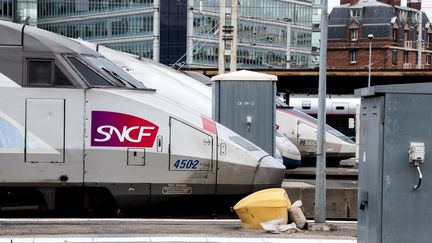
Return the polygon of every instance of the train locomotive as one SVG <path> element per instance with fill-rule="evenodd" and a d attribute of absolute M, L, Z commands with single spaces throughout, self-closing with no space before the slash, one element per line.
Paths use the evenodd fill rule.
<path fill-rule="evenodd" d="M 281 186 L 286 168 L 271 156 L 234 132 L 206 117 L 157 94 L 155 90 L 149 89 L 96 52 L 65 37 L 34 27 L 0 21 L 0 89 L 0 179 L 0 208 L 3 210 L 33 206 L 39 209 L 50 210 L 68 209 L 76 203 L 76 207 L 95 210 L 103 206 L 108 198 L 112 198 L 113 207 L 125 212 L 140 210 L 159 198 L 200 195 L 216 196 L 223 195 L 243 195 L 261 189 Z"/>
<path fill-rule="evenodd" d="M 118 51 L 93 43 L 81 40 L 76 38 L 76 41 L 96 51 L 115 64 L 120 67 L 136 79 L 148 87 L 156 89 L 158 94 L 176 101 L 183 105 L 199 112 L 202 114 L 210 117 L 212 114 L 212 94 L 210 88 L 193 78 L 185 74 L 162 64 L 130 54 Z M 289 169 L 298 167 L 300 164 L 301 156 L 300 152 L 295 145 L 279 132 L 276 137 L 276 153 L 281 159 L 285 166 Z"/>
<path fill-rule="evenodd" d="M 78 39 L 76 41 L 93 49 L 127 72 L 132 76 L 146 85 L 157 89 L 157 91 L 165 96 L 180 100 L 183 104 L 203 113 L 208 115 L 211 114 L 212 100 L 212 96 L 211 89 L 197 80 L 162 64 L 134 55 L 121 52 L 99 45 Z M 291 165 L 299 164 L 300 159 L 310 160 L 316 156 L 317 126 L 316 119 L 298 110 L 288 106 L 277 98 L 276 101 L 276 121 L 278 129 L 278 135 L 276 139 L 278 149 L 281 153 L 285 164 L 289 169 Z M 356 145 L 347 137 L 335 129 L 327 125 L 326 128 L 326 141 L 327 157 L 332 160 L 338 160 L 354 157 Z M 186 91 L 189 95 L 183 99 L 181 94 Z"/>

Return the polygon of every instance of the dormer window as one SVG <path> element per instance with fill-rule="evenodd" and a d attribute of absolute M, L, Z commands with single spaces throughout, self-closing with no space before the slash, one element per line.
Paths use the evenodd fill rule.
<path fill-rule="evenodd" d="M 359 38 L 359 34 L 360 24 L 357 20 L 353 20 L 351 24 L 348 27 L 348 37 L 350 41 L 357 41 Z"/>
<path fill-rule="evenodd" d="M 351 17 L 356 18 L 357 18 L 361 17 L 362 13 L 362 9 L 351 9 Z"/>
<path fill-rule="evenodd" d="M 401 10 L 399 13 L 399 18 L 404 22 L 408 21 L 407 20 L 407 15 L 408 15 L 407 11 Z"/>

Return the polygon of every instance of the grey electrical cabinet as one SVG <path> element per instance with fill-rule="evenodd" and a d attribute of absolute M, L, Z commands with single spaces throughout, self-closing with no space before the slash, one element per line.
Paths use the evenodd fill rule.
<path fill-rule="evenodd" d="M 258 146 L 270 154 L 274 156 L 275 148 L 275 108 L 276 86 L 277 77 L 276 76 L 243 70 L 226 74 L 219 75 L 212 78 L 213 86 L 213 119 L 229 128 Z"/>
<path fill-rule="evenodd" d="M 356 94 L 362 97 L 361 103 L 359 177 L 358 202 L 359 207 L 358 216 L 358 243 L 383 243 L 432 242 L 432 121 L 432 83 L 424 83 L 422 84 L 412 84 L 377 86 L 356 90 Z"/>

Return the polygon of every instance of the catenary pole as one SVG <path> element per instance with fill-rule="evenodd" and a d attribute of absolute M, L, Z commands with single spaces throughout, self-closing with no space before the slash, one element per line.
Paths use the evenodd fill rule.
<path fill-rule="evenodd" d="M 233 38 L 231 42 L 231 48 L 230 67 L 230 72 L 234 72 L 237 71 L 237 48 L 238 42 L 237 44 L 238 28 L 238 0 L 232 0 L 231 17 L 231 24 L 233 27 Z"/>
<path fill-rule="evenodd" d="M 419 10 L 418 13 L 418 32 L 417 49 L 418 53 L 417 58 L 418 58 L 417 63 L 417 69 L 421 69 L 422 67 L 422 39 L 423 23 L 423 14 L 422 10 Z"/>
<path fill-rule="evenodd" d="M 225 15 L 226 9 L 226 1 L 224 0 L 219 0 L 219 5 L 220 3 L 219 9 L 220 13 L 219 30 L 219 42 L 218 61 L 218 74 L 224 74 L 225 70 L 225 42 L 223 38 L 224 33 L 223 30 L 225 25 L 226 19 L 226 13 Z"/>
<path fill-rule="evenodd" d="M 315 223 L 326 223 L 326 170 L 325 172 L 326 164 L 325 132 L 326 115 L 325 111 L 326 107 L 326 91 L 327 59 L 327 45 L 328 23 L 328 17 L 327 10 L 328 2 L 327 0 L 323 0 L 321 23 L 320 50 L 319 84 L 318 95 L 319 95 L 318 112 L 318 120 L 317 143 L 316 173 L 315 194 L 315 212 L 314 218 Z"/>

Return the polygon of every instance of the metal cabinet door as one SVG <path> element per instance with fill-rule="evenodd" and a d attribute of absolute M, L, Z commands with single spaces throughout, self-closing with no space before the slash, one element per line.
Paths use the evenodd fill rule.
<path fill-rule="evenodd" d="M 384 112 L 384 97 L 375 97 L 362 100 L 361 106 L 360 139 L 359 177 L 358 200 L 359 206 L 363 204 L 364 208 L 358 210 L 358 243 L 365 243 L 380 242 L 381 238 L 381 214 L 382 208 L 381 204 L 382 196 L 382 162 L 383 140 L 383 126 L 382 119 Z"/>
<path fill-rule="evenodd" d="M 432 133 L 431 125 L 432 111 L 432 96 L 420 94 L 386 94 L 385 109 L 384 150 L 382 181 L 383 179 L 382 192 L 382 243 L 431 242 L 432 236 L 432 212 L 431 208 L 432 202 Z M 408 153 L 410 142 L 424 142 L 426 154 L 424 164 L 420 165 L 423 175 L 423 180 L 420 188 L 415 191 L 413 187 L 418 183 L 418 177 L 417 172 L 414 166 L 408 162 L 409 155 Z"/>

